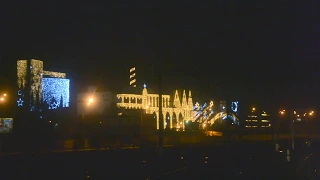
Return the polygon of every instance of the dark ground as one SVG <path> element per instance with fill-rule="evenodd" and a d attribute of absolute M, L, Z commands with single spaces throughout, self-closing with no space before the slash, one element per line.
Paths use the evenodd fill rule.
<path fill-rule="evenodd" d="M 2 179 L 44 179 L 48 180 L 59 179 L 93 179 L 148 179 L 179 179 L 185 178 L 210 179 L 291 179 L 292 176 L 296 177 L 296 168 L 299 161 L 308 154 L 309 149 L 305 148 L 303 141 L 296 143 L 296 150 L 291 153 L 291 163 L 286 162 L 285 145 L 289 144 L 283 140 L 281 148 L 285 151 L 282 153 L 275 153 L 273 142 L 257 142 L 221 144 L 214 146 L 180 146 L 164 148 L 161 158 L 157 148 L 151 148 L 120 150 L 92 151 L 74 152 L 25 154 L 17 155 L 6 155 L 0 157 L 1 164 L 0 171 Z"/>

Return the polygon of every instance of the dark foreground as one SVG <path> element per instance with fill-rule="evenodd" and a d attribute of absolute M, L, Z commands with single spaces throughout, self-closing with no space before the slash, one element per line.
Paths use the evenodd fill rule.
<path fill-rule="evenodd" d="M 275 153 L 273 143 L 261 142 L 241 143 L 227 144 L 216 146 L 190 146 L 168 147 L 163 149 L 163 153 L 160 158 L 158 148 L 89 151 L 81 152 L 46 153 L 11 155 L 0 156 L 0 172 L 1 179 L 7 180 L 12 179 L 36 179 L 49 180 L 64 179 L 73 180 L 90 179 L 94 180 L 107 179 L 181 179 L 183 178 L 210 179 L 297 179 L 302 176 L 298 173 L 298 167 L 301 166 L 300 174 L 307 174 L 302 171 L 316 171 L 312 165 L 303 165 L 303 158 L 312 152 L 312 148 L 303 148 L 303 142 L 297 144 L 296 151 L 292 152 L 290 162 L 287 162 L 285 151 Z"/>

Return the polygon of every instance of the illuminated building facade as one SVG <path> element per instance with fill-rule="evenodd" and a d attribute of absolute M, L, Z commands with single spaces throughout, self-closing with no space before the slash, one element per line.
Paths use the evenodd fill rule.
<path fill-rule="evenodd" d="M 77 114 L 78 116 L 85 115 L 104 115 L 109 111 L 111 106 L 113 102 L 113 94 L 110 92 L 101 92 L 96 90 L 98 89 L 94 86 L 89 86 L 87 92 L 79 93 L 77 95 Z M 89 102 L 90 99 L 92 99 L 92 102 Z"/>
<path fill-rule="evenodd" d="M 264 111 L 260 114 L 261 113 L 255 113 L 255 111 L 252 111 L 247 117 L 245 121 L 245 128 L 270 128 L 271 126 L 270 115 Z"/>
<path fill-rule="evenodd" d="M 69 79 L 66 79 L 66 74 L 61 72 L 43 71 L 43 62 L 39 60 L 32 59 L 30 60 L 17 60 L 17 74 L 18 96 L 17 105 L 20 107 L 29 107 L 30 111 L 41 110 L 44 104 L 49 109 L 55 109 L 59 107 L 69 107 L 69 101 L 70 97 L 69 92 L 69 86 L 70 82 Z"/>
<path fill-rule="evenodd" d="M 270 115 L 267 113 L 263 111 L 262 115 L 261 113 L 261 118 L 260 127 L 263 128 L 267 128 L 271 127 Z"/>
<path fill-rule="evenodd" d="M 170 95 L 162 95 L 162 112 L 164 120 L 164 129 L 172 129 L 174 128 L 178 130 L 183 130 L 185 126 L 185 120 L 192 120 L 194 112 L 193 109 L 193 104 L 192 100 L 191 91 L 189 91 L 188 98 L 184 89 L 182 96 L 182 102 L 180 101 L 180 97 L 177 89 L 174 95 L 173 102 L 171 99 Z M 153 114 L 156 119 L 157 125 L 157 129 L 159 129 L 159 94 L 149 94 L 145 84 L 141 94 L 117 94 L 117 98 L 121 101 L 116 106 L 127 109 L 143 109 L 148 114 Z"/>

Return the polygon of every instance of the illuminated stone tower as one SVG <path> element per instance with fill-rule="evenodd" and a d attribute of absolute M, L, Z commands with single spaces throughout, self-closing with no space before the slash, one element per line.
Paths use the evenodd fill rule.
<path fill-rule="evenodd" d="M 130 68 L 130 86 L 135 88 L 136 86 L 136 79 L 135 75 L 136 77 L 135 67 L 131 67 L 133 68 Z"/>
<path fill-rule="evenodd" d="M 30 105 L 30 111 L 33 111 L 35 104 L 40 104 L 42 95 L 42 82 L 43 62 L 32 58 L 29 62 L 29 60 L 21 60 L 17 61 L 17 71 L 18 99 L 18 106 L 24 106 L 24 102 L 27 103 L 26 106 Z"/>
<path fill-rule="evenodd" d="M 183 109 L 184 108 L 187 108 L 188 106 L 186 94 L 186 92 L 187 91 L 183 90 L 182 104 Z"/>
<path fill-rule="evenodd" d="M 193 103 L 191 91 L 189 89 L 188 100 L 187 104 L 188 102 L 188 108 L 192 109 L 193 107 Z"/>

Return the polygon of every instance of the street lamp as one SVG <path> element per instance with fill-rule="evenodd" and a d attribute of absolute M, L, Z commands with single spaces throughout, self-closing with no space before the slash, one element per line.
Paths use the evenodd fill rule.
<path fill-rule="evenodd" d="M 307 144 L 309 148 L 311 146 L 310 133 L 309 118 L 307 116 L 307 113 L 304 113 L 305 118 L 307 125 Z M 308 114 L 309 116 L 313 116 L 314 112 L 315 111 L 310 111 Z"/>
<path fill-rule="evenodd" d="M 0 96 L 0 103 L 1 103 L 5 101 L 7 97 L 7 94 L 2 94 L 4 95 Z"/>
<path fill-rule="evenodd" d="M 90 97 L 87 101 L 87 105 L 84 105 L 84 109 L 82 109 L 81 116 L 81 120 L 79 126 L 80 124 L 80 129 L 81 133 L 79 133 L 80 137 L 79 138 L 80 142 L 81 140 L 84 136 L 83 133 L 84 135 L 83 131 L 84 131 L 83 127 L 85 116 L 85 114 L 86 110 L 84 110 L 88 108 L 88 106 L 89 106 L 94 102 L 94 98 L 92 97 Z M 77 144 L 77 142 L 74 143 Z"/>
<path fill-rule="evenodd" d="M 291 144 L 293 150 L 295 148 L 294 143 L 294 124 L 295 120 L 292 118 L 292 114 L 291 113 L 287 114 L 289 115 L 289 119 L 291 122 Z M 285 115 L 286 110 L 282 110 L 278 113 L 281 113 L 279 114 L 283 116 L 284 115 Z M 298 117 L 300 116 L 296 114 L 298 113 L 295 111 L 293 111 L 293 115 L 294 115 L 293 117 L 297 116 Z"/>

